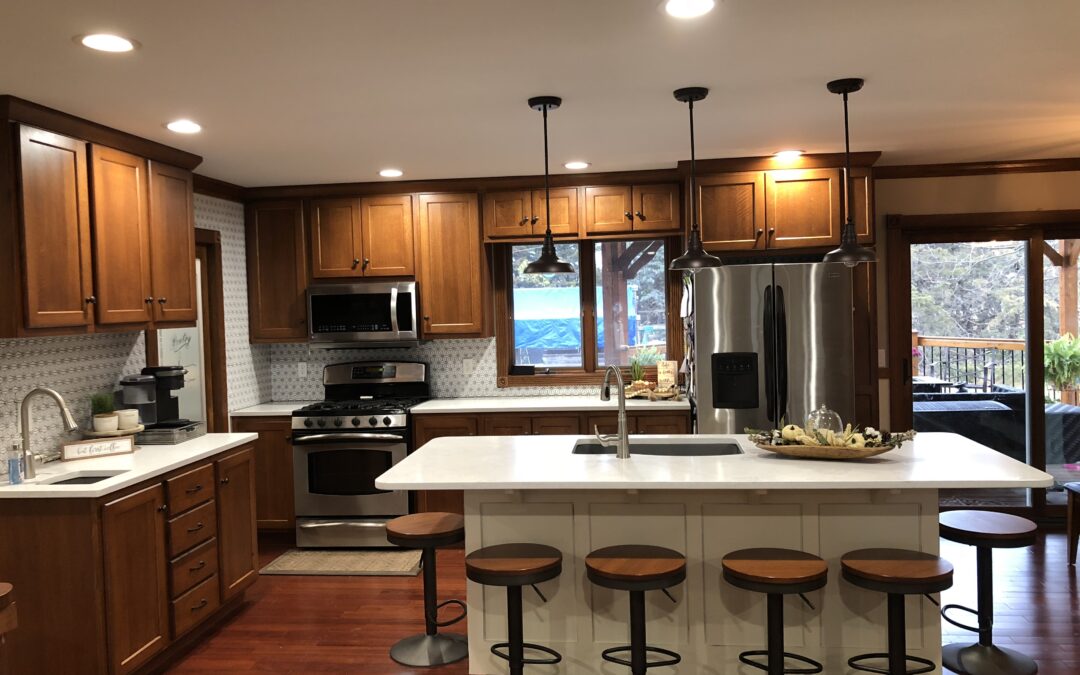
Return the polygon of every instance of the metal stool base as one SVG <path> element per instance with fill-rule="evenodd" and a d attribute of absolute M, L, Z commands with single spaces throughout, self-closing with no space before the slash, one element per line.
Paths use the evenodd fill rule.
<path fill-rule="evenodd" d="M 523 642 L 522 648 L 541 652 L 550 655 L 548 658 L 522 658 L 521 663 L 524 665 L 553 665 L 561 662 L 562 658 L 561 654 L 550 648 L 538 644 Z M 501 650 L 509 650 L 512 645 L 508 642 L 502 642 L 492 645 L 490 649 L 491 653 L 500 658 L 507 661 L 512 660 L 509 654 Z"/>
<path fill-rule="evenodd" d="M 784 667 L 781 671 L 786 675 L 810 675 L 823 672 L 823 668 L 822 664 L 814 660 L 804 656 L 787 652 L 783 652 L 783 658 L 794 660 L 809 666 L 808 668 L 790 668 Z M 763 657 L 767 659 L 769 655 L 768 650 L 751 650 L 740 653 L 738 657 L 741 662 L 752 667 L 765 671 L 769 671 L 770 665 L 752 660 L 752 657 Z"/>
<path fill-rule="evenodd" d="M 947 644 L 942 650 L 942 663 L 949 669 L 961 675 L 1033 675 L 1039 671 L 1036 662 L 1029 657 L 1017 651 L 996 646 L 976 644 Z"/>
<path fill-rule="evenodd" d="M 666 659 L 647 662 L 645 668 L 659 667 L 675 665 L 681 662 L 681 655 L 675 652 L 665 649 L 657 647 L 645 646 L 643 650 L 647 653 L 657 654 L 668 657 Z M 604 660 L 628 667 L 633 667 L 632 662 L 628 659 L 613 656 L 614 653 L 621 652 L 630 652 L 633 647 L 629 645 L 624 646 L 615 647 L 604 650 L 601 655 Z"/>
<path fill-rule="evenodd" d="M 434 635 L 421 634 L 407 637 L 394 644 L 390 651 L 391 658 L 396 662 L 402 665 L 414 667 L 428 667 L 439 666 L 457 662 L 468 656 L 468 644 L 467 639 L 464 635 L 453 633 L 439 633 Z"/>
<path fill-rule="evenodd" d="M 853 669 L 865 672 L 878 673 L 884 675 L 919 675 L 923 673 L 933 672 L 937 667 L 935 663 L 925 658 L 909 655 L 904 656 L 905 661 L 919 664 L 916 668 L 904 671 L 904 673 L 894 673 L 887 667 L 881 667 L 865 665 L 859 662 L 872 659 L 879 659 L 888 662 L 889 653 L 869 653 L 852 657 L 848 661 L 848 666 Z"/>

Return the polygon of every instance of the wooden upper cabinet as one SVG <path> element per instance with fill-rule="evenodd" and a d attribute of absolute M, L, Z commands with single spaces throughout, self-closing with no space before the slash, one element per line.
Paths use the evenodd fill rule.
<path fill-rule="evenodd" d="M 550 190 L 551 228 L 553 235 L 577 235 L 579 230 L 578 219 L 579 213 L 578 188 L 556 188 Z M 544 235 L 547 227 L 547 213 L 546 194 L 544 190 L 534 190 L 532 194 L 532 217 L 530 221 L 532 225 L 532 235 Z"/>
<path fill-rule="evenodd" d="M 697 180 L 699 221 L 704 248 L 711 250 L 741 250 L 764 249 L 766 245 L 765 229 L 765 178 L 763 172 L 745 172 L 703 176 Z"/>
<path fill-rule="evenodd" d="M 88 300 L 93 295 L 90 216 L 85 142 L 23 126 L 19 128 L 18 160 L 21 213 L 21 260 L 25 325 L 28 329 L 87 326 L 93 323 L 92 309 Z"/>
<path fill-rule="evenodd" d="M 800 248 L 838 245 L 841 225 L 841 171 L 837 169 L 796 169 L 770 171 L 766 172 L 766 232 L 768 248 Z"/>
<path fill-rule="evenodd" d="M 361 277 L 364 254 L 362 243 L 360 199 L 321 199 L 311 201 L 310 214 L 312 277 L 319 278 Z"/>
<path fill-rule="evenodd" d="M 294 342 L 307 340 L 306 290 L 307 286 L 306 249 L 302 204 L 298 199 L 248 204 L 246 220 L 250 340 L 254 342 Z"/>
<path fill-rule="evenodd" d="M 532 193 L 528 191 L 486 193 L 484 197 L 484 223 L 485 235 L 490 238 L 517 237 L 528 237 L 532 232 Z"/>
<path fill-rule="evenodd" d="M 850 195 L 853 215 L 859 243 L 873 244 L 875 237 L 875 219 L 872 170 L 866 167 L 853 167 L 850 188 Z"/>
<path fill-rule="evenodd" d="M 254 583 L 258 575 L 256 520 L 255 457 L 252 447 L 248 446 L 214 463 L 217 480 L 217 496 L 219 571 L 222 601 L 228 600 Z"/>
<path fill-rule="evenodd" d="M 362 248 L 363 256 L 361 267 L 365 277 L 398 276 L 412 276 L 414 272 L 414 256 L 413 195 L 389 195 L 376 197 L 366 197 L 361 200 Z"/>
<path fill-rule="evenodd" d="M 151 281 L 153 301 L 153 318 L 155 322 L 195 322 L 197 318 L 197 301 L 195 277 L 195 251 L 193 201 L 193 181 L 191 172 L 151 161 L 149 169 L 150 195 L 149 205 Z"/>
<path fill-rule="evenodd" d="M 91 150 L 91 170 L 96 321 L 101 324 L 124 324 L 147 323 L 151 321 L 153 299 L 151 295 L 148 196 L 148 161 L 142 158 L 104 146 L 92 145 Z"/>
<path fill-rule="evenodd" d="M 481 240 L 477 209 L 477 195 L 473 193 L 457 194 L 423 194 L 419 196 L 419 269 L 420 291 L 423 297 L 423 333 L 429 336 L 443 335 L 480 334 L 484 328 L 483 306 L 484 282 L 484 268 L 481 256 Z"/>
<path fill-rule="evenodd" d="M 632 187 L 633 207 L 633 231 L 662 231 L 679 230 L 681 226 L 679 199 L 679 186 L 674 184 L 636 186 Z"/>
<path fill-rule="evenodd" d="M 615 234 L 629 231 L 633 227 L 632 198 L 632 189 L 628 186 L 585 187 L 585 233 L 590 234 Z"/>
<path fill-rule="evenodd" d="M 160 483 L 102 506 L 102 524 L 105 594 L 105 611 L 111 672 L 117 675 L 134 672 L 168 644 L 168 603 L 167 574 L 168 564 L 165 545 L 164 487 Z"/>

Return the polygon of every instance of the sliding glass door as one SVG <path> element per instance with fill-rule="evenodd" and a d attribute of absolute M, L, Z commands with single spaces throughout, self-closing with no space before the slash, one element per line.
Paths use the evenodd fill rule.
<path fill-rule="evenodd" d="M 1045 343 L 1043 395 L 1045 403 L 1045 470 L 1055 477 L 1055 488 L 1047 493 L 1048 504 L 1063 505 L 1067 499 L 1061 487 L 1062 483 L 1080 481 L 1080 369 L 1080 344 L 1077 340 L 1078 332 L 1078 259 L 1080 255 L 1080 238 L 1062 238 L 1045 241 L 1043 271 L 1044 303 L 1044 322 L 1043 335 Z"/>

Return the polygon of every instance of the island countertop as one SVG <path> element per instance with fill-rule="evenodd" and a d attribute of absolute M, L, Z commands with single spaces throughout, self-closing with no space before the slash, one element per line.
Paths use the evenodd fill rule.
<path fill-rule="evenodd" d="M 521 436 L 443 437 L 432 440 L 379 477 L 375 485 L 381 489 L 445 490 L 678 489 L 688 490 L 821 489 L 1041 488 L 1051 486 L 1053 477 L 957 434 L 946 433 L 920 433 L 914 440 L 891 452 L 858 461 L 807 460 L 782 456 L 756 448 L 745 436 L 707 436 L 718 441 L 737 442 L 744 452 L 740 455 L 705 457 L 682 457 L 634 455 L 628 460 L 619 460 L 613 455 L 576 455 L 571 452 L 576 441 L 587 436 Z M 632 436 L 637 439 L 687 438 L 678 436 Z"/>

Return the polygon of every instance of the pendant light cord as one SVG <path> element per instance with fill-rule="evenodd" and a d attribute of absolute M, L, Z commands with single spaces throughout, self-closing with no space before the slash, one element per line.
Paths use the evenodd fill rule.
<path fill-rule="evenodd" d="M 691 153 L 691 194 L 690 198 L 692 230 L 698 231 L 698 216 L 696 206 L 696 163 L 694 113 L 694 100 L 688 100 L 690 129 Z"/>
<path fill-rule="evenodd" d="M 546 103 L 543 108 L 544 144 L 545 195 L 546 215 L 546 236 L 550 237 L 551 233 L 550 202 L 549 167 L 548 128 L 548 111 L 549 107 Z"/>
<path fill-rule="evenodd" d="M 853 224 L 851 214 L 850 194 L 851 174 L 851 156 L 849 134 L 848 101 L 848 93 L 844 91 L 843 96 L 844 120 L 845 142 L 845 153 L 846 165 L 844 180 L 845 228 L 850 223 L 853 229 Z"/>

